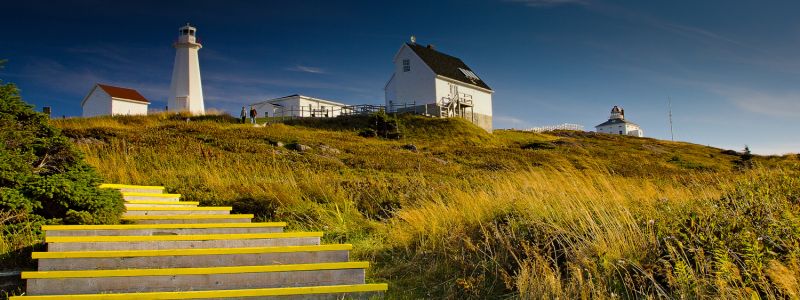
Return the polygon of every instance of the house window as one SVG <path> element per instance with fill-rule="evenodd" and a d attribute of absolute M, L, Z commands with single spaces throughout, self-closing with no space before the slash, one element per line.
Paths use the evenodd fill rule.
<path fill-rule="evenodd" d="M 403 63 L 403 72 L 409 72 L 410 70 L 410 60 L 408 59 L 404 59 L 402 63 Z"/>
<path fill-rule="evenodd" d="M 622 132 L 620 129 L 619 134 L 623 134 L 623 130 Z"/>

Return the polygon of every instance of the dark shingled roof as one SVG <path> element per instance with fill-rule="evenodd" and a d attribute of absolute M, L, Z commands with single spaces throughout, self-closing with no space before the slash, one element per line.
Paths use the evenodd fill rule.
<path fill-rule="evenodd" d="M 150 102 L 136 90 L 131 89 L 112 86 L 101 84 L 96 84 L 112 97 L 142 102 L 150 104 Z"/>
<path fill-rule="evenodd" d="M 474 85 L 486 89 L 491 90 L 491 88 L 481 79 L 474 80 L 466 76 L 459 68 L 472 71 L 461 59 L 439 52 L 430 47 L 423 46 L 415 43 L 405 43 L 437 74 L 461 82 Z"/>
<path fill-rule="evenodd" d="M 622 119 L 609 119 L 609 120 L 601 124 L 595 126 L 595 127 L 606 126 L 604 125 L 622 124 L 626 123 L 638 126 L 638 125 L 632 122 Z"/>

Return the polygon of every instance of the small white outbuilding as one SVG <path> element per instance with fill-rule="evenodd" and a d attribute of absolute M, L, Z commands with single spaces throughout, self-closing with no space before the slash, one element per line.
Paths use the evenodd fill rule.
<path fill-rule="evenodd" d="M 112 86 L 101 84 L 96 84 L 83 100 L 81 104 L 83 112 L 83 117 L 87 117 L 109 115 L 147 115 L 148 109 L 149 101 L 137 91 L 132 89 Z"/>

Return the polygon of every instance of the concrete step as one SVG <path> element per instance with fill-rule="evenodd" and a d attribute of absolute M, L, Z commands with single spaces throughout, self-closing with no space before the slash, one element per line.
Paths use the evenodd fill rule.
<path fill-rule="evenodd" d="M 125 201 L 125 207 L 140 207 L 153 206 L 176 207 L 197 207 L 199 204 L 199 202 L 189 201 L 162 201 L 140 200 L 132 200 L 128 201 Z"/>
<path fill-rule="evenodd" d="M 160 194 L 152 193 L 130 192 L 122 192 L 123 199 L 127 201 L 130 200 L 137 200 L 160 201 L 179 201 L 181 194 L 168 194 L 164 193 Z"/>
<path fill-rule="evenodd" d="M 281 233 L 227 234 L 164 235 L 143 236 L 49 236 L 45 238 L 49 252 L 62 251 L 94 251 L 117 250 L 151 250 L 174 249 L 209 248 L 265 247 L 280 246 L 319 245 L 322 232 L 283 232 Z"/>
<path fill-rule="evenodd" d="M 63 271 L 22 272 L 21 277 L 27 280 L 27 293 L 35 295 L 82 294 L 101 293 L 117 293 L 173 291 L 269 288 L 308 286 L 346 285 L 363 284 L 365 280 L 365 269 L 369 266 L 369 262 L 338 262 L 333 263 L 296 264 L 261 266 L 244 266 L 201 268 L 175 268 L 153 269 Z"/>
<path fill-rule="evenodd" d="M 184 224 L 207 223 L 250 223 L 254 215 L 250 214 L 232 214 L 228 215 L 181 215 L 139 216 L 123 216 L 121 220 L 133 222 L 139 224 Z"/>
<path fill-rule="evenodd" d="M 110 184 L 106 183 L 99 186 L 101 188 L 116 189 L 122 192 L 150 193 L 159 193 L 157 194 L 164 193 L 164 186 L 148 186 L 136 185 L 114 184 Z"/>
<path fill-rule="evenodd" d="M 142 207 L 133 207 L 127 208 L 126 212 L 122 215 L 127 216 L 152 216 L 175 215 L 229 215 L 233 207 L 177 207 L 155 206 L 146 206 Z"/>
<path fill-rule="evenodd" d="M 43 225 L 42 228 L 47 236 L 97 236 L 154 235 L 175 235 L 198 234 L 230 234 L 253 233 L 267 233 L 282 232 L 287 223 L 284 222 L 263 222 L 259 223 L 209 223 L 187 224 L 133 224 L 111 225 Z"/>
<path fill-rule="evenodd" d="M 59 299 L 92 300 L 102 299 L 109 300 L 161 299 L 246 299 L 250 300 L 261 299 L 304 300 L 374 299 L 380 299 L 388 289 L 388 284 L 383 283 L 379 284 L 357 284 L 322 286 L 289 287 L 271 288 L 214 290 L 192 291 L 145 292 L 137 293 L 71 294 L 62 294 L 42 296 L 11 296 L 9 300 L 50 300 Z"/>
<path fill-rule="evenodd" d="M 347 262 L 352 245 L 321 245 L 299 246 L 264 247 L 229 248 L 183 249 L 147 250 L 112 251 L 80 251 L 58 252 L 34 252 L 31 257 L 38 260 L 38 271 L 75 270 L 100 270 L 150 268 L 157 265 L 161 268 L 190 268 L 236 266 L 274 265 L 279 264 L 303 264 L 333 262 Z"/>

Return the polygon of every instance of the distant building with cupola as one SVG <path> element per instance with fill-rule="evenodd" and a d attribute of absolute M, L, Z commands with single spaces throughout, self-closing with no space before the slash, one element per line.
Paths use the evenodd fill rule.
<path fill-rule="evenodd" d="M 595 126 L 597 132 L 600 133 L 614 134 L 634 136 L 639 137 L 643 137 L 644 135 L 643 131 L 640 126 L 630 121 L 625 119 L 625 113 L 624 109 L 617 106 L 614 106 L 611 111 L 609 119 L 605 122 Z"/>

